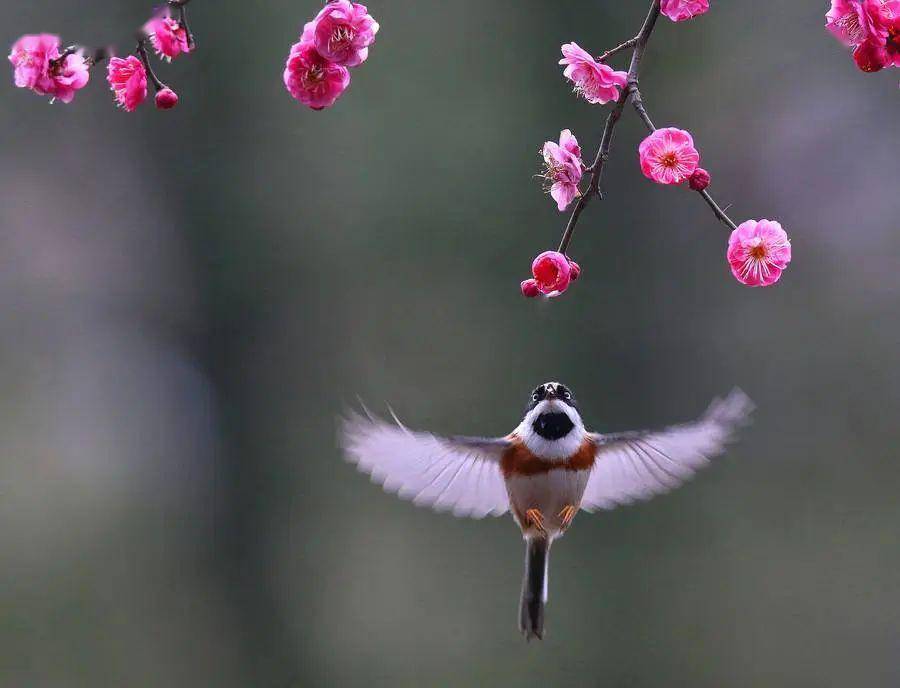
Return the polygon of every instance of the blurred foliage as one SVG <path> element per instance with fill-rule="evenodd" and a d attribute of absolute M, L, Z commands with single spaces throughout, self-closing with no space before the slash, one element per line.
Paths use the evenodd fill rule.
<path fill-rule="evenodd" d="M 777 288 L 751 291 L 733 282 L 724 259 L 726 233 L 695 195 L 646 183 L 635 161 L 642 126 L 630 113 L 619 128 L 605 181 L 607 201 L 589 206 L 571 249 L 584 274 L 566 296 L 550 304 L 524 301 L 517 290 L 536 252 L 555 246 L 564 222 L 535 179 L 540 144 L 570 127 L 588 151 L 596 150 L 604 112 L 573 98 L 557 66 L 559 44 L 573 39 L 596 53 L 632 35 L 644 15 L 643 2 L 371 2 L 382 29 L 376 46 L 335 109 L 315 114 L 296 105 L 280 85 L 283 57 L 316 3 L 203 1 L 191 5 L 200 50 L 162 70 L 182 98 L 176 111 L 116 112 L 99 72 L 71 106 L 52 105 L 7 84 L 0 89 L 0 256 L 0 357 L 4 382 L 0 398 L 0 686 L 542 686 L 829 686 L 898 684 L 898 524 L 898 278 L 896 74 L 863 75 L 823 28 L 824 3 L 716 3 L 708 16 L 682 25 L 663 22 L 649 47 L 642 84 L 653 119 L 692 130 L 714 179 L 712 189 L 737 218 L 780 219 L 793 238 L 795 261 Z M 499 434 L 515 425 L 531 387 L 549 378 L 572 385 L 592 426 L 602 431 L 651 426 L 694 417 L 711 397 L 739 384 L 759 403 L 756 423 L 733 452 L 689 486 L 645 505 L 579 518 L 552 558 L 547 641 L 526 646 L 514 627 L 523 546 L 510 519 L 466 523 L 417 509 L 382 493 L 340 460 L 334 441 L 336 416 L 359 395 L 379 411 L 389 402 L 408 425 L 449 432 Z M 127 38 L 149 9 L 145 3 L 43 0 L 6 8 L 5 38 L 46 29 L 89 44 Z"/>

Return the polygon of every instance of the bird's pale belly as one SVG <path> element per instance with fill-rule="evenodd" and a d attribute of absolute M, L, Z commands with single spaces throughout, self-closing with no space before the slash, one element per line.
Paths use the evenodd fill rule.
<path fill-rule="evenodd" d="M 506 482 L 513 514 L 526 536 L 543 534 L 533 521 L 527 515 L 528 510 L 537 509 L 543 517 L 543 528 L 547 535 L 557 536 L 565 530 L 564 519 L 565 515 L 564 510 L 569 507 L 579 508 L 591 470 L 574 470 L 566 468 L 561 468 L 531 475 L 511 475 L 507 477 Z"/>

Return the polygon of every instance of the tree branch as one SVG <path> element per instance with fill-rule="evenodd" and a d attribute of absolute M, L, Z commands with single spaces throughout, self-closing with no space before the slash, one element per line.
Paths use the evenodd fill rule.
<path fill-rule="evenodd" d="M 597 62 L 604 62 L 615 55 L 632 47 L 636 44 L 638 37 L 636 36 L 605 52 L 597 58 Z"/>
<path fill-rule="evenodd" d="M 153 85 L 156 92 L 157 92 L 165 88 L 165 84 L 158 78 L 153 69 L 146 48 L 146 37 L 139 37 L 137 44 L 136 50 L 144 66 L 145 70 Z"/>
<path fill-rule="evenodd" d="M 631 92 L 631 85 L 637 83 L 640 64 L 660 13 L 660 0 L 652 0 L 649 12 L 638 34 L 633 38 L 601 56 L 601 61 L 609 56 L 633 46 L 634 48 L 628 73 L 628 81 L 607 118 L 599 148 L 593 163 L 589 168 L 591 175 L 587 191 L 581 195 L 569 219 L 561 240 L 558 251 L 565 254 L 568 248 L 580 216 L 594 194 L 602 197 L 600 186 L 604 166 L 609 154 L 615 128 L 622 114 Z"/>
<path fill-rule="evenodd" d="M 635 83 L 630 89 L 632 96 L 632 103 L 638 115 L 650 132 L 657 131 L 646 110 L 641 93 L 637 85 Z M 719 205 L 715 201 L 706 189 L 698 192 L 711 209 L 717 218 L 731 229 L 734 230 L 737 226 Z"/>

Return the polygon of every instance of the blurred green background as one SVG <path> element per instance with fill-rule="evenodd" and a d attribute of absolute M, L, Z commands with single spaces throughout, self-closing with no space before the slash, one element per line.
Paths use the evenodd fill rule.
<path fill-rule="evenodd" d="M 635 148 L 645 132 L 630 110 L 619 128 L 605 180 L 607 200 L 588 207 L 571 248 L 584 276 L 565 296 L 550 303 L 527 301 L 517 291 L 535 253 L 555 246 L 565 220 L 536 181 L 541 143 L 570 127 L 592 155 L 606 112 L 573 97 L 557 63 L 560 43 L 574 40 L 596 54 L 634 34 L 646 12 L 646 1 L 371 2 L 381 26 L 377 44 L 336 107 L 316 114 L 294 103 L 280 84 L 284 58 L 316 2 L 199 2 L 190 5 L 199 51 L 159 71 L 182 97 L 174 112 L 117 112 L 99 70 L 71 106 L 53 105 L 6 82 L 0 89 L 0 685 L 5 687 L 296 686 L 880 686 L 900 684 L 897 412 L 900 383 L 897 71 L 865 76 L 822 26 L 827 2 L 717 2 L 702 19 L 677 25 L 662 19 L 648 50 L 641 84 L 656 124 L 690 128 L 713 175 L 712 191 L 736 219 L 780 219 L 793 239 L 795 261 L 777 287 L 755 291 L 736 284 L 723 261 L 727 233 L 696 195 L 651 184 L 640 175 Z M 603 431 L 650 427 L 695 417 L 713 396 L 739 384 L 759 405 L 755 424 L 728 455 L 682 490 L 640 506 L 580 518 L 553 553 L 546 641 L 526 645 L 515 629 L 523 546 L 510 518 L 467 522 L 421 510 L 383 493 L 341 460 L 335 444 L 335 417 L 359 396 L 381 413 L 388 402 L 409 425 L 448 433 L 501 434 L 515 426 L 532 387 L 549 378 L 573 386 L 589 425 Z M 150 11 L 146 2 L 38 0 L 5 8 L 3 36 L 50 30 L 71 42 L 122 44 Z"/>

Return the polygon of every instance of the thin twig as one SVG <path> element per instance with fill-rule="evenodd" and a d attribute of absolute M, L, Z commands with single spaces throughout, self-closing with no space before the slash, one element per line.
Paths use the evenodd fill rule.
<path fill-rule="evenodd" d="M 184 0 L 180 2 L 177 0 L 170 0 L 170 5 L 177 6 L 179 13 L 179 21 L 186 34 L 189 48 L 193 50 L 195 47 L 194 37 L 188 22 L 186 4 L 191 0 Z"/>
<path fill-rule="evenodd" d="M 605 52 L 597 58 L 597 62 L 604 62 L 617 54 L 634 46 L 638 42 L 638 37 L 636 36 Z"/>
<path fill-rule="evenodd" d="M 632 103 L 638 115 L 648 129 L 651 133 L 657 131 L 646 110 L 641 93 L 637 85 L 631 86 Z M 716 217 L 733 231 L 737 226 L 720 206 L 716 202 L 706 189 L 698 192 L 712 210 Z"/>
<path fill-rule="evenodd" d="M 719 206 L 706 189 L 698 192 L 705 201 L 710 207 L 717 218 L 733 230 L 737 229 L 737 225 Z"/>
<path fill-rule="evenodd" d="M 652 0 L 649 12 L 637 36 L 612 51 L 617 51 L 623 46 L 630 43 L 634 48 L 628 73 L 628 81 L 607 118 L 598 152 L 592 165 L 588 168 L 591 174 L 587 191 L 581 195 L 569 219 L 561 240 L 558 251 L 565 254 L 568 248 L 580 216 L 594 194 L 602 197 L 600 186 L 604 166 L 608 158 L 615 128 L 622 114 L 631 92 L 631 84 L 637 84 L 640 63 L 660 12 L 660 0 Z"/>
<path fill-rule="evenodd" d="M 166 87 L 164 83 L 159 79 L 153 70 L 146 48 L 146 38 L 139 38 L 137 45 L 136 50 L 154 87 L 157 92 Z"/>

